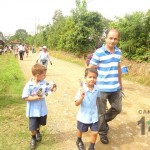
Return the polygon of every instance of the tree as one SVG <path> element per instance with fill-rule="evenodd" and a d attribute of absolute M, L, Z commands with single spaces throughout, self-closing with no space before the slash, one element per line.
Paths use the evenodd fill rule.
<path fill-rule="evenodd" d="M 25 42 L 28 36 L 28 32 L 27 34 L 26 30 L 22 29 L 18 29 L 15 34 L 14 37 L 16 40 L 22 43 L 26 43 Z"/>
<path fill-rule="evenodd" d="M 84 0 L 83 0 L 81 4 L 80 0 L 76 0 L 76 8 L 71 11 L 72 15 L 70 18 L 70 22 L 73 22 L 70 24 L 74 27 L 73 28 L 64 33 L 68 35 L 64 37 L 68 38 L 67 39 L 67 43 L 66 47 L 72 51 L 80 55 L 84 53 L 88 50 L 94 47 L 96 42 L 98 41 L 102 33 L 103 29 L 102 17 L 99 13 L 95 12 L 88 12 L 87 7 L 86 1 Z"/>
<path fill-rule="evenodd" d="M 80 55 L 84 54 L 85 53 L 89 50 L 94 49 L 94 47 L 101 37 L 104 27 L 107 27 L 106 22 L 108 25 L 107 19 L 105 19 L 102 15 L 97 12 L 88 12 L 87 7 L 86 0 L 82 0 L 82 3 L 80 0 L 76 0 L 76 8 L 72 10 L 71 11 L 71 16 L 63 16 L 61 10 L 56 10 L 53 17 L 53 23 L 45 26 L 42 30 L 38 26 L 38 31 L 40 31 L 35 37 L 35 42 L 36 44 L 45 43 L 51 49 L 67 51 Z M 105 22 L 105 26 L 104 24 L 103 22 Z"/>
<path fill-rule="evenodd" d="M 149 48 L 150 26 L 150 18 L 149 11 L 145 14 L 142 12 L 134 12 L 133 14 L 129 15 L 127 14 L 125 17 L 121 18 L 117 18 L 116 21 L 112 22 L 110 25 L 110 27 L 114 27 L 118 28 L 121 33 L 121 37 L 120 40 L 119 45 L 121 48 L 125 57 L 129 58 L 127 59 L 132 59 L 138 61 L 138 62 L 145 61 L 149 60 L 148 56 L 150 56 Z"/>

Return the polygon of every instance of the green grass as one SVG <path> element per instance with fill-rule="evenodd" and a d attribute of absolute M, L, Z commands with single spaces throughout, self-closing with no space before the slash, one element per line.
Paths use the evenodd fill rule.
<path fill-rule="evenodd" d="M 28 129 L 28 120 L 25 115 L 26 105 L 26 104 L 21 98 L 22 91 L 25 83 L 25 80 L 19 66 L 18 61 L 12 54 L 8 54 L 6 55 L 0 55 L 0 69 L 1 67 L 0 76 L 1 80 L 0 81 L 0 150 L 29 150 L 30 134 L 29 130 Z M 37 150 L 48 150 L 53 149 L 53 150 L 57 149 L 53 143 L 55 143 L 55 141 L 53 137 L 47 129 L 45 126 L 42 131 L 44 136 L 44 140 L 40 143 L 39 142 L 37 146 Z"/>

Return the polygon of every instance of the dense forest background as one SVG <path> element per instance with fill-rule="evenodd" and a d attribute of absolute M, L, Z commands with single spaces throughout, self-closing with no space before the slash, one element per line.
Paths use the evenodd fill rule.
<path fill-rule="evenodd" d="M 63 16 L 62 11 L 60 10 L 56 10 L 53 17 L 53 22 L 44 26 L 37 25 L 37 32 L 34 36 L 29 34 L 23 29 L 18 29 L 15 34 L 16 35 L 11 36 L 7 42 L 9 43 L 12 41 L 17 41 L 21 42 L 25 44 L 33 45 L 36 47 L 47 45 L 50 50 L 63 51 L 75 54 L 77 56 L 82 56 L 94 50 L 94 46 L 101 43 L 104 43 L 105 31 L 110 28 L 116 28 L 120 31 L 121 35 L 120 40 L 118 46 L 122 51 L 124 57 L 130 60 L 134 60 L 138 62 L 150 62 L 150 9 L 146 13 L 140 12 L 135 12 L 132 14 L 127 14 L 122 18 L 118 17 L 114 20 L 109 20 L 103 17 L 100 13 L 96 12 L 92 12 L 87 10 L 87 5 L 86 0 L 80 1 L 82 0 L 76 0 L 76 8 L 71 10 L 71 16 Z"/>

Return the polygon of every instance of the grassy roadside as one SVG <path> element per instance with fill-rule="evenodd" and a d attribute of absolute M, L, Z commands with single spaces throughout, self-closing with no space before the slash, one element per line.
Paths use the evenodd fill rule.
<path fill-rule="evenodd" d="M 6 55 L 0 55 L 0 66 L 1 70 L 0 75 L 1 80 L 0 81 L 0 136 L 0 150 L 29 150 L 30 134 L 28 130 L 28 120 L 25 116 L 26 103 L 21 99 L 21 95 L 25 82 L 25 80 L 19 66 L 17 58 L 16 60 L 13 55 L 9 54 Z M 44 150 L 42 149 L 48 150 L 52 149 L 55 150 L 54 143 L 55 143 L 54 139 L 50 133 L 45 127 L 42 131 L 44 136 L 44 140 L 39 144 L 37 146 L 37 150 Z"/>
<path fill-rule="evenodd" d="M 50 51 L 49 54 L 50 52 L 50 56 L 52 56 L 56 58 L 64 60 L 70 62 L 77 64 L 81 66 L 85 66 L 85 60 L 83 58 L 79 58 L 72 54 L 66 53 L 68 52 L 58 51 Z"/>
<path fill-rule="evenodd" d="M 125 74 L 122 76 L 124 80 L 125 79 L 133 82 L 136 82 L 146 86 L 150 86 L 150 63 L 137 63 L 133 61 L 125 60 L 127 59 L 123 58 L 121 64 L 122 62 L 122 65 L 128 66 L 129 73 Z M 84 58 L 77 58 L 75 55 L 66 53 L 67 52 L 55 51 L 50 51 L 50 55 L 57 58 L 65 60 L 70 62 L 75 63 L 82 66 L 85 66 L 85 62 Z"/>
<path fill-rule="evenodd" d="M 142 62 L 144 63 L 138 63 L 134 61 L 128 60 L 124 58 L 123 57 L 122 63 L 123 65 L 128 66 L 129 73 L 128 73 L 124 75 L 123 76 L 124 79 L 132 81 L 132 82 L 136 82 L 146 86 L 150 86 L 150 63 Z"/>
<path fill-rule="evenodd" d="M 24 79 L 22 74 L 20 71 L 19 66 L 17 62 L 11 54 L 6 54 L 8 55 L 1 55 L 0 58 L 0 64 L 1 68 L 0 79 L 1 77 L 0 84 L 0 134 L 0 149 L 6 150 L 13 149 L 24 149 L 24 143 L 26 143 L 27 139 L 27 132 L 25 131 L 27 126 L 26 118 L 24 116 L 25 108 L 25 104 L 21 99 L 21 94 L 24 83 Z"/>

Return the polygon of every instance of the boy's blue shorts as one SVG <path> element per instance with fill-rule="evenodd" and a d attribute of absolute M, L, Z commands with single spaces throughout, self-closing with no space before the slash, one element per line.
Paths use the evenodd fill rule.
<path fill-rule="evenodd" d="M 39 125 L 44 125 L 42 126 L 46 125 L 47 115 L 39 117 L 29 117 L 29 130 L 31 131 L 35 131 L 41 126 Z"/>
<path fill-rule="evenodd" d="M 90 127 L 91 131 L 98 131 L 98 122 L 93 123 L 89 124 L 86 124 L 79 121 L 77 121 L 77 129 L 82 132 L 87 132 L 89 127 Z"/>

